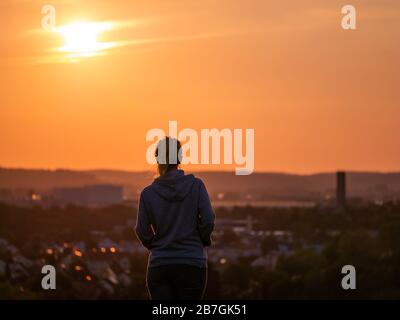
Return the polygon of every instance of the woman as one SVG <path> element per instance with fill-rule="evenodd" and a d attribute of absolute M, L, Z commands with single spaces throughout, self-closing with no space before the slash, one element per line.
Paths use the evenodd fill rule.
<path fill-rule="evenodd" d="M 205 290 L 207 279 L 207 255 L 205 247 L 211 246 L 211 235 L 214 225 L 215 216 L 205 186 L 202 181 L 191 174 L 185 175 L 183 170 L 178 169 L 181 159 L 181 144 L 175 139 L 166 137 L 158 143 L 155 155 L 157 159 L 159 177 L 143 190 L 140 196 L 139 206 L 136 229 L 137 236 L 145 247 L 150 251 L 147 274 L 147 285 L 151 299 L 202 299 Z"/>

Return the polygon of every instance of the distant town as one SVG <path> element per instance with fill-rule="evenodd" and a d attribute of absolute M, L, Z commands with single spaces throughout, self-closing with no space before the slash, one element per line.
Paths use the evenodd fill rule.
<path fill-rule="evenodd" d="M 298 199 L 285 202 L 278 200 L 252 202 L 244 200 L 228 202 L 221 196 L 215 200 L 216 223 L 212 246 L 208 249 L 209 263 L 209 283 L 206 294 L 207 298 L 242 299 L 339 298 L 343 299 L 364 298 L 400 298 L 400 287 L 396 284 L 400 247 L 398 236 L 400 232 L 400 204 L 396 198 L 357 201 L 349 199 L 348 173 L 338 172 L 332 177 L 335 183 L 330 198 L 321 201 Z M 26 198 L 3 197 L 0 209 L 0 298 L 67 299 L 148 299 L 145 280 L 148 253 L 137 240 L 134 231 L 136 216 L 136 203 L 125 198 L 124 187 L 110 184 L 89 184 L 85 186 L 57 187 L 47 194 L 32 190 Z M 352 264 L 358 268 L 358 289 L 354 292 L 346 292 L 340 288 L 341 268 L 344 264 Z M 42 265 L 53 264 L 57 271 L 57 290 L 42 290 L 40 283 Z"/>

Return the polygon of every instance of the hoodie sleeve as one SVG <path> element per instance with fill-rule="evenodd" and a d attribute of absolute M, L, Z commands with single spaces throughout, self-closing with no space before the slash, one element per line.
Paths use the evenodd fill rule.
<path fill-rule="evenodd" d="M 199 206 L 198 210 L 199 214 L 198 228 L 202 242 L 204 246 L 211 246 L 211 234 L 214 228 L 214 224 L 215 216 L 214 212 L 212 208 L 208 193 L 204 184 L 200 179 L 199 200 Z"/>
<path fill-rule="evenodd" d="M 154 233 L 152 228 L 151 225 L 149 217 L 149 213 L 146 207 L 143 195 L 143 192 L 140 196 L 139 205 L 137 216 L 136 229 L 135 228 L 136 234 L 137 236 L 143 245 L 144 246 L 148 249 L 150 249 L 151 245 L 151 243 L 154 237 Z"/>

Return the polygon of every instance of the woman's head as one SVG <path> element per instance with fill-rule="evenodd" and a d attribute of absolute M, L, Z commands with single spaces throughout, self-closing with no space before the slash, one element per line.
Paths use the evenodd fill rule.
<path fill-rule="evenodd" d="M 177 139 L 167 136 L 158 142 L 155 154 L 157 161 L 159 175 L 161 176 L 173 169 L 177 169 L 182 159 L 182 155 L 181 144 Z"/>

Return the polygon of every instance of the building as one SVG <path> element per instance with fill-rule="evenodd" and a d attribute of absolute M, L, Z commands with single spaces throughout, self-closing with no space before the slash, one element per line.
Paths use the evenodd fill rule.
<path fill-rule="evenodd" d="M 339 209 L 344 209 L 346 205 L 346 173 L 342 171 L 338 171 L 336 177 L 337 177 L 336 194 L 337 205 Z"/>

